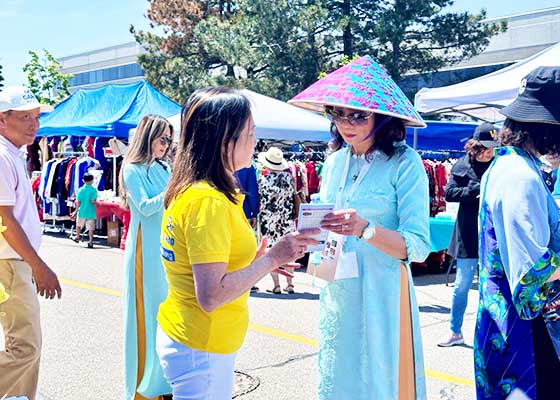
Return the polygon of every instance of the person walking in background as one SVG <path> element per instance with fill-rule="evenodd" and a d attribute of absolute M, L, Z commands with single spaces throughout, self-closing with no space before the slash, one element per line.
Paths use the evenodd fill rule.
<path fill-rule="evenodd" d="M 290 172 L 286 170 L 290 167 L 283 156 L 283 152 L 278 148 L 272 147 L 258 155 L 258 161 L 264 166 L 258 182 L 259 188 L 260 203 L 259 214 L 261 235 L 268 237 L 270 247 L 280 238 L 295 230 L 294 200 L 295 188 L 295 183 Z M 290 294 L 294 294 L 293 273 L 293 268 L 284 268 L 287 273 L 286 276 L 287 284 L 283 291 Z M 281 294 L 281 289 L 278 272 L 272 271 L 271 275 L 273 282 L 272 294 Z"/>
<path fill-rule="evenodd" d="M 146 115 L 140 121 L 122 164 L 120 176 L 120 195 L 125 207 L 130 208 L 131 218 L 124 255 L 125 275 L 124 285 L 125 305 L 125 400 L 159 398 L 163 395 L 171 393 L 171 388 L 164 377 L 156 351 L 156 318 L 159 306 L 167 294 L 167 286 L 159 252 L 159 245 L 164 204 L 164 192 L 170 177 L 170 167 L 163 160 L 172 142 L 173 134 L 173 127 L 165 118 L 154 115 Z"/>
<path fill-rule="evenodd" d="M 560 212 L 541 176 L 539 157 L 549 153 L 560 154 L 560 67 L 539 67 L 523 79 L 516 99 L 500 111 L 506 118 L 497 140 L 501 146 L 495 152 L 495 160 L 485 174 L 481 182 L 481 204 L 479 216 L 480 265 L 479 286 L 480 297 L 474 343 L 474 357 L 476 392 L 479 400 L 518 398 L 545 400 L 558 398 L 558 378 L 560 374 L 560 360 L 553 344 L 560 340 L 553 330 L 547 330 L 547 324 L 555 325 L 559 310 L 558 302 L 551 298 L 553 286 L 557 294 L 560 280 Z"/>
<path fill-rule="evenodd" d="M 41 227 L 27 172 L 24 146 L 33 144 L 39 125 L 39 113 L 52 111 L 52 107 L 40 104 L 29 89 L 18 86 L 11 86 L 0 92 L 0 218 L 6 229 L 0 238 L 0 283 L 11 296 L 0 305 L 0 320 L 5 338 L 5 350 L 0 352 L 0 398 L 15 396 L 26 396 L 31 400 L 36 398 L 42 342 L 39 304 L 37 294 L 48 299 L 60 298 L 62 293 L 61 287 L 57 276 L 37 254 L 41 243 Z"/>
<path fill-rule="evenodd" d="M 251 226 L 251 227 L 256 228 L 259 211 L 259 196 L 256 167 L 253 162 L 249 167 L 238 170 L 235 174 L 240 188 L 243 194 L 245 194 L 245 199 L 243 203 L 243 208 L 245 215 Z"/>
<path fill-rule="evenodd" d="M 495 139 L 497 135 L 497 128 L 488 123 L 483 123 L 477 127 L 472 138 L 465 145 L 466 155 L 457 161 L 452 168 L 448 182 L 445 189 L 445 201 L 450 202 L 459 202 L 459 208 L 453 234 L 449 245 L 448 252 L 456 261 L 456 275 L 452 300 L 451 311 L 450 334 L 437 344 L 441 347 L 448 347 L 465 343 L 461 329 L 468 300 L 468 294 L 472 284 L 475 272 L 478 268 L 478 218 L 480 191 L 480 180 L 492 161 L 494 148 L 498 145 Z"/>
<path fill-rule="evenodd" d="M 89 237 L 88 248 L 93 248 L 93 242 L 96 220 L 96 207 L 95 202 L 97 199 L 98 194 L 97 189 L 93 186 L 94 178 L 92 174 L 87 173 L 82 177 L 84 184 L 79 190 L 76 197 L 76 206 L 75 215 L 77 216 L 76 225 L 76 236 L 72 239 L 76 242 L 80 242 L 81 228 L 87 228 Z"/>
<path fill-rule="evenodd" d="M 337 261 L 335 279 L 324 287 L 320 295 L 319 348 L 319 400 L 426 399 L 426 393 L 419 314 L 408 264 L 425 260 L 430 250 L 428 180 L 418 153 L 405 144 L 405 125 L 426 126 L 404 94 L 379 65 L 371 57 L 362 57 L 326 76 L 292 99 L 290 103 L 301 107 L 325 112 L 331 120 L 332 145 L 333 152 L 324 163 L 319 201 L 335 205 L 335 212 L 326 216 L 321 226 L 331 232 L 329 239 Z"/>
<path fill-rule="evenodd" d="M 256 231 L 259 211 L 259 196 L 256 167 L 253 161 L 250 166 L 251 167 L 243 168 L 235 172 L 235 175 L 240 189 L 245 196 L 245 199 L 243 203 L 243 208 L 246 218 L 253 229 Z M 252 286 L 251 292 L 256 292 L 260 289 L 256 286 Z"/>
<path fill-rule="evenodd" d="M 245 216 L 242 207 L 244 197 L 235 186 L 234 171 L 250 166 L 256 142 L 249 100 L 238 91 L 227 88 L 208 88 L 194 92 L 182 108 L 182 128 L 172 175 L 165 197 L 166 210 L 162 221 L 161 253 L 169 287 L 168 296 L 159 308 L 158 320 L 157 349 L 165 374 L 173 389 L 173 398 L 184 400 L 226 400 L 232 397 L 235 357 L 245 338 L 249 320 L 247 300 L 250 288 L 273 269 L 301 257 L 308 246 L 318 244 L 309 235 L 318 233 L 318 230 L 290 234 L 280 239 L 265 253 L 267 239 L 263 240 L 258 250 L 254 233 Z"/>

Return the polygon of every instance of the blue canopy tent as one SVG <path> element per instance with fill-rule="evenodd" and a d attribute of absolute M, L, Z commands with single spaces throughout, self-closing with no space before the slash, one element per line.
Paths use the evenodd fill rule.
<path fill-rule="evenodd" d="M 148 83 L 143 80 L 132 84 L 108 85 L 94 89 L 80 89 L 61 103 L 57 105 L 52 113 L 42 115 L 40 119 L 40 128 L 37 136 L 82 136 L 127 138 L 130 129 L 136 127 L 141 118 L 147 114 L 156 114 L 168 117 L 179 112 L 181 107 L 176 103 L 159 92 Z"/>
<path fill-rule="evenodd" d="M 465 143 L 461 139 L 472 137 L 474 131 L 478 124 L 472 123 L 437 121 L 426 121 L 427 127 L 423 129 L 407 127 L 406 143 L 418 150 L 439 150 L 462 151 Z"/>

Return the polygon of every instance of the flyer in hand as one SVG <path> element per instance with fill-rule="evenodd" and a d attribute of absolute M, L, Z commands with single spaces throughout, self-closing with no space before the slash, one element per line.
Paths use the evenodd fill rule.
<path fill-rule="evenodd" d="M 320 224 L 326 215 L 334 211 L 334 205 L 332 204 L 308 203 L 310 204 L 301 204 L 299 211 L 297 230 L 320 228 Z M 308 246 L 307 252 L 319 252 L 324 251 L 328 235 L 328 231 L 321 228 L 321 232 L 313 237 L 320 242 L 315 246 Z"/>

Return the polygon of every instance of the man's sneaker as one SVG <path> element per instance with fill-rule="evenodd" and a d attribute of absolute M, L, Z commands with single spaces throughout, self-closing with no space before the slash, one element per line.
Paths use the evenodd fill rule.
<path fill-rule="evenodd" d="M 452 332 L 449 337 L 445 340 L 442 341 L 437 344 L 440 347 L 450 347 L 452 346 L 464 344 L 464 339 L 462 334 L 457 334 Z"/>

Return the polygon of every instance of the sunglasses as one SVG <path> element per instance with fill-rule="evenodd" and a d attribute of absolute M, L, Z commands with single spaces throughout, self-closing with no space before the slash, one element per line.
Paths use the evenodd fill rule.
<path fill-rule="evenodd" d="M 172 141 L 172 139 L 166 136 L 162 136 L 160 137 L 159 138 L 160 144 L 164 146 L 168 146 L 171 145 Z"/>
<path fill-rule="evenodd" d="M 342 115 L 333 109 L 326 109 L 325 111 L 328 119 L 335 123 L 339 123 L 346 122 L 353 126 L 366 124 L 368 119 L 372 117 L 374 113 L 356 112 L 352 113 L 346 116 Z"/>

